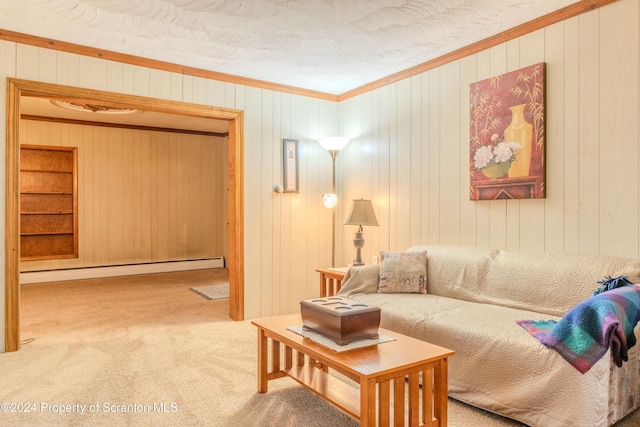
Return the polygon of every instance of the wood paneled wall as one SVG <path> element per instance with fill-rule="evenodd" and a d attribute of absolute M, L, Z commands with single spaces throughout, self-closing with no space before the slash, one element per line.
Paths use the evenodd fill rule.
<path fill-rule="evenodd" d="M 381 227 L 366 227 L 363 258 L 367 263 L 378 250 L 404 250 L 415 244 L 449 244 L 511 249 L 595 253 L 638 258 L 640 250 L 639 98 L 640 4 L 633 0 L 622 0 L 413 77 L 340 103 L 341 133 L 355 138 L 340 155 L 339 193 L 343 201 L 361 197 L 373 199 Z M 469 87 L 471 83 L 543 61 L 547 63 L 546 124 L 546 176 L 547 198 L 542 200 L 469 201 Z M 353 251 L 348 228 L 340 235 L 341 262 L 348 262 Z M 339 217 L 344 218 L 346 205 L 342 204 Z"/>
<path fill-rule="evenodd" d="M 29 271 L 156 262 L 207 258 L 226 255 L 227 194 L 226 185 L 227 139 L 219 137 L 129 129 L 26 120 L 21 120 L 20 137 L 24 144 L 78 147 L 79 258 L 42 261 L 26 261 L 21 263 L 21 271 Z"/>
<path fill-rule="evenodd" d="M 322 206 L 321 194 L 331 189 L 331 158 L 316 142 L 320 137 L 338 134 L 338 104 L 331 101 L 228 83 L 98 59 L 0 40 L 0 92 L 6 93 L 6 78 L 11 77 L 37 81 L 236 109 L 244 111 L 245 229 L 244 277 L 245 289 L 245 318 L 293 312 L 298 309 L 300 300 L 315 297 L 318 291 L 316 267 L 329 265 L 331 258 L 331 212 Z M 300 194 L 277 194 L 272 191 L 273 184 L 282 184 L 282 140 L 285 136 L 300 140 Z M 113 236 L 114 250 L 121 256 L 131 256 L 131 248 L 122 246 L 124 236 Z M 101 144 L 91 154 L 100 157 L 115 154 Z M 105 138 L 99 134 L 108 131 L 78 127 L 82 133 L 89 132 L 97 138 Z M 0 318 L 4 323 L 5 293 L 0 291 Z M 0 149 L 0 169 L 4 170 L 6 153 Z M 0 125 L 0 138 L 6 138 L 6 126 L 4 120 Z M 120 199 L 116 204 L 125 210 L 132 207 Z M 6 102 L 0 104 L 0 116 L 6 116 Z M 101 173 L 92 177 L 103 182 L 107 177 Z M 95 257 L 110 259 L 111 255 L 102 252 Z M 92 244 L 106 237 L 94 234 Z M 4 200 L 4 186 L 0 186 L 0 201 Z M 5 212 L 2 207 L 0 217 L 4 224 Z M 4 272 L 4 257 L 0 257 L 1 268 Z M 123 217 L 137 214 L 123 211 Z M 4 250 L 4 229 L 0 241 Z M 168 248 L 159 249 L 165 254 Z M 86 208 L 81 204 L 81 213 Z"/>
<path fill-rule="evenodd" d="M 252 88 L 245 88 L 243 105 L 235 107 L 245 110 L 245 172 L 245 243 L 245 312 L 248 317 L 290 313 L 299 310 L 299 300 L 317 297 L 319 290 L 317 268 L 331 264 L 331 211 L 323 207 L 322 194 L 331 190 L 331 157 L 316 141 L 323 136 L 338 134 L 338 104 L 332 102 Z M 273 184 L 282 184 L 283 138 L 299 139 L 299 193 L 276 193 L 272 191 Z"/>

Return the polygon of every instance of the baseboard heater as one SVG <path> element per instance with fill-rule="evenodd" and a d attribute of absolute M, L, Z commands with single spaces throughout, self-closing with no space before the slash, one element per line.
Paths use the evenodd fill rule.
<path fill-rule="evenodd" d="M 216 268 L 224 268 L 224 257 L 216 257 L 206 259 L 175 261 L 126 265 L 51 270 L 24 272 L 20 272 L 20 283 L 24 284 L 85 279 L 157 273 Z"/>

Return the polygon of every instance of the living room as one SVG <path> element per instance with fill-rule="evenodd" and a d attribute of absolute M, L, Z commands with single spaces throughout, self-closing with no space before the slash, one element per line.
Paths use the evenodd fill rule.
<path fill-rule="evenodd" d="M 321 197 L 331 187 L 331 159 L 316 141 L 326 135 L 344 135 L 352 139 L 336 160 L 337 188 L 341 201 L 336 208 L 339 223 L 345 218 L 352 199 L 372 199 L 380 227 L 366 227 L 363 259 L 367 262 L 380 250 L 403 250 L 417 243 L 458 244 L 516 249 L 571 251 L 638 257 L 640 250 L 637 171 L 633 164 L 620 164 L 621 159 L 637 159 L 638 147 L 634 141 L 637 130 L 638 23 L 635 2 L 621 0 L 415 76 L 367 92 L 338 103 L 310 97 L 165 72 L 7 41 L 2 41 L 3 76 L 105 90 L 121 90 L 155 98 L 170 96 L 169 88 L 181 91 L 181 100 L 244 110 L 245 201 L 251 201 L 251 209 L 245 209 L 244 236 L 260 236 L 259 241 L 247 242 L 244 253 L 245 277 L 245 319 L 294 311 L 299 301 L 315 293 L 316 269 L 331 264 L 331 212 L 323 207 Z M 546 199 L 470 202 L 468 192 L 468 84 L 540 61 L 547 63 L 546 132 Z M 299 193 L 277 194 L 271 189 L 282 180 L 282 138 L 299 138 Z M 337 226 L 337 265 L 347 265 L 353 257 L 352 236 L 355 226 Z M 108 76 L 111 72 L 120 77 L 117 87 L 111 87 Z"/>
<path fill-rule="evenodd" d="M 337 189 L 336 266 L 347 266 L 354 256 L 352 237 L 356 227 L 341 225 L 353 199 L 372 199 L 379 227 L 364 227 L 365 244 L 362 257 L 368 265 L 380 250 L 401 251 L 418 244 L 450 244 L 508 249 L 591 253 L 640 258 L 640 176 L 637 166 L 639 158 L 640 5 L 634 0 L 619 0 L 400 80 L 342 99 L 307 95 L 200 77 L 61 51 L 0 37 L 0 79 L 6 89 L 6 77 L 93 89 L 235 109 L 244 112 L 244 198 L 244 319 L 296 312 L 301 300 L 317 296 L 317 268 L 331 266 L 331 211 L 323 207 L 321 195 L 331 187 L 331 158 L 316 141 L 326 135 L 343 135 L 352 139 L 336 159 Z M 469 84 L 540 62 L 546 63 L 546 199 L 469 201 Z M 282 138 L 299 139 L 299 193 L 275 193 L 272 186 L 282 183 Z M 3 123 L 0 134 L 6 137 L 7 127 Z M 7 106 L 2 102 L 0 112 L 7 114 Z"/>

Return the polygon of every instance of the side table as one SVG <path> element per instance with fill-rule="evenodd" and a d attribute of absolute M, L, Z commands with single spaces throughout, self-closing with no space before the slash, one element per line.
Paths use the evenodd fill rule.
<path fill-rule="evenodd" d="M 323 268 L 315 270 L 320 274 L 320 297 L 327 297 L 336 295 L 339 290 L 340 290 L 342 282 L 349 268 L 349 267 L 332 268 Z"/>

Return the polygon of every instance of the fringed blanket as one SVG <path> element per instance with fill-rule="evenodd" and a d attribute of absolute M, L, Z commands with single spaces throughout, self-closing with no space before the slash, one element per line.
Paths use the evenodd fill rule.
<path fill-rule="evenodd" d="M 522 320 L 516 322 L 543 344 L 554 349 L 573 366 L 584 375 L 610 348 L 616 365 L 620 367 L 623 361 L 628 361 L 627 350 L 636 344 L 636 338 L 634 332 L 634 327 L 640 320 L 640 286 L 632 285 L 627 285 L 600 293 L 584 301 L 571 310 L 558 322 L 551 320 L 544 321 Z"/>

